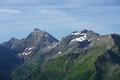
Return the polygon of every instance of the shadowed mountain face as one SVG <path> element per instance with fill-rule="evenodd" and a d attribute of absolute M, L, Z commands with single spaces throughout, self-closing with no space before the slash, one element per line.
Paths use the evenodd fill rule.
<path fill-rule="evenodd" d="M 11 38 L 10 40 L 1 44 L 1 45 L 14 50 L 16 51 L 16 44 L 18 44 L 19 40 L 15 38 Z"/>
<path fill-rule="evenodd" d="M 8 48 L 4 47 L 0 45 L 0 80 L 9 80 L 10 79 L 10 75 L 13 69 L 16 69 L 14 68 L 18 67 L 19 64 L 20 66 L 21 61 L 20 63 L 18 56 L 17 58 L 16 52 Z"/>
<path fill-rule="evenodd" d="M 119 80 L 120 78 L 119 76 L 120 72 L 120 43 L 119 45 L 120 39 L 120 35 L 114 34 L 104 35 L 100 35 L 92 31 L 87 30 L 79 31 L 75 31 L 63 38 L 59 41 L 52 36 L 48 33 L 40 30 L 36 28 L 24 39 L 20 40 L 18 40 L 14 38 L 9 41 L 2 44 L 2 45 L 7 47 L 16 51 L 19 58 L 24 58 L 24 63 L 12 71 L 12 80 Z"/>

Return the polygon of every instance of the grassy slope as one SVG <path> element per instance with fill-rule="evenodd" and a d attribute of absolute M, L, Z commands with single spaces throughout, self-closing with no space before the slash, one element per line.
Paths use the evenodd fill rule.
<path fill-rule="evenodd" d="M 13 80 L 23 80 L 27 78 L 32 71 L 32 69 L 33 71 L 35 67 L 36 69 L 36 64 L 34 60 L 30 60 L 32 61 L 29 61 L 23 64 L 17 68 L 12 72 L 12 76 Z M 14 76 L 14 77 L 13 78 L 13 76 Z"/>
<path fill-rule="evenodd" d="M 23 79 L 19 76 L 20 74 L 15 75 L 14 80 L 115 80 L 119 80 L 120 78 L 120 58 L 119 51 L 115 49 L 107 52 L 105 46 L 97 46 L 90 49 L 87 53 L 75 54 L 69 54 L 57 57 L 58 58 L 52 59 L 50 60 L 45 62 L 42 66 L 34 66 L 30 64 L 27 63 L 31 70 L 31 75 L 23 78 Z M 97 65 L 97 70 L 96 68 Z M 97 62 L 99 63 L 96 63 Z"/>
<path fill-rule="evenodd" d="M 71 57 L 77 54 L 73 54 L 72 56 L 66 55 L 59 57 L 55 59 L 50 60 L 44 63 L 42 67 L 40 66 L 33 70 L 31 74 L 31 76 L 30 76 L 26 79 L 24 80 L 93 80 L 94 77 L 96 72 L 95 69 L 95 65 L 94 67 L 97 58 L 105 52 L 105 47 L 94 47 L 87 52 L 88 53 L 83 53 L 79 56 L 74 58 L 75 57 Z M 15 79 L 18 80 L 20 79 Z"/>
<path fill-rule="evenodd" d="M 22 80 L 26 79 L 29 75 L 29 73 L 30 75 L 32 71 L 38 67 L 36 66 L 42 63 L 40 62 L 44 62 L 40 59 L 42 58 L 39 58 L 41 53 L 45 53 L 49 51 L 51 49 L 46 48 L 48 49 L 44 48 L 39 51 L 33 56 L 32 56 L 31 60 L 29 60 L 23 64 L 21 65 L 12 72 L 12 74 L 13 80 Z"/>

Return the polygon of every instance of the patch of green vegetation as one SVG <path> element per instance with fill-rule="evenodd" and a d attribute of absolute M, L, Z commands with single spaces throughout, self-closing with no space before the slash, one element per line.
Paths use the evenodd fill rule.
<path fill-rule="evenodd" d="M 29 78 L 28 76 L 27 79 L 24 80 L 93 80 L 95 76 L 96 73 L 95 66 L 96 59 L 105 52 L 106 48 L 107 47 L 101 46 L 103 47 L 99 46 L 95 46 L 89 50 L 85 53 L 79 53 L 81 54 L 77 56 L 79 57 L 73 58 L 74 55 L 78 55 L 77 54 L 71 53 L 71 54 L 67 54 L 47 61 L 42 65 L 33 70 Z M 73 54 L 71 55 L 73 56 L 68 56 L 70 55 Z"/>
<path fill-rule="evenodd" d="M 25 80 L 29 75 L 32 71 L 33 70 L 35 69 L 37 65 L 34 60 L 30 60 L 32 61 L 28 61 L 17 68 L 12 72 L 12 77 L 13 79 L 11 80 Z"/>

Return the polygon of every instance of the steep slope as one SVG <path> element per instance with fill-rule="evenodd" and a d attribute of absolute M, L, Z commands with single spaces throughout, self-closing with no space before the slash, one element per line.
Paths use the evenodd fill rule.
<path fill-rule="evenodd" d="M 111 34 L 109 35 L 104 35 L 102 36 L 92 31 L 84 30 L 80 32 L 76 31 L 65 37 L 61 40 L 59 44 L 50 50 L 47 51 L 43 53 L 44 54 L 37 53 L 39 57 L 37 57 L 33 58 L 30 64 L 29 63 L 27 63 L 21 67 L 23 68 L 27 65 L 27 69 L 25 68 L 28 72 L 26 74 L 18 73 L 22 70 L 21 69 L 20 67 L 15 70 L 12 75 L 13 75 L 13 80 L 118 80 L 120 79 L 119 76 L 118 77 L 120 71 L 119 70 L 120 66 L 119 65 L 120 60 L 119 55 L 120 45 L 119 43 L 120 39 L 120 35 Z M 35 58 L 39 58 L 40 62 L 38 61 L 37 65 L 34 66 L 33 67 Z M 108 65 L 110 62 L 111 67 L 108 67 Z M 117 73 L 114 71 L 118 70 L 118 72 Z M 117 61 L 117 66 L 113 65 L 116 64 Z M 108 74 L 112 72 L 113 72 L 112 74 Z M 113 63 L 111 65 L 110 61 L 111 62 Z M 33 64 L 32 66 L 31 64 L 32 62 Z M 112 68 L 115 67 L 115 69 Z M 115 75 L 115 77 L 112 76 Z M 110 69 L 108 70 L 105 69 Z M 42 64 L 41 62 L 42 60 Z"/>
<path fill-rule="evenodd" d="M 16 51 L 19 53 L 19 56 L 24 57 L 31 55 L 29 54 L 33 55 L 30 53 L 35 53 L 42 48 L 49 46 L 54 45 L 58 42 L 58 40 L 48 33 L 44 31 L 39 30 L 41 29 L 35 28 L 34 28 L 32 32 L 25 38 L 24 39 L 18 40 L 14 38 L 11 39 L 7 42 L 1 44 L 6 47 L 7 47 Z"/>
<path fill-rule="evenodd" d="M 21 62 L 19 60 L 19 59 L 16 54 L 16 52 L 8 48 L 4 47 L 0 45 L 0 80 L 9 80 L 10 79 L 10 75 L 13 69 L 16 69 L 14 68 L 19 67 L 17 66 L 21 64 Z"/>
<path fill-rule="evenodd" d="M 29 75 L 29 74 L 31 71 L 32 69 L 33 71 L 34 67 L 44 61 L 41 60 L 43 59 L 38 58 L 43 56 L 41 55 L 47 52 L 48 52 L 57 45 L 59 41 L 51 35 L 48 33 L 44 31 L 42 31 L 37 28 L 35 28 L 24 40 L 21 44 L 20 46 L 21 50 L 20 54 L 19 52 L 19 57 L 21 57 L 23 59 L 24 63 L 25 64 L 23 64 L 19 67 L 16 69 L 19 74 L 21 74 L 21 76 L 25 76 Z"/>
<path fill-rule="evenodd" d="M 43 48 L 50 46 L 52 46 L 57 45 L 55 44 L 59 41 L 58 40 L 48 33 L 44 31 L 42 31 L 37 28 L 33 29 L 33 30 L 27 37 L 23 42 L 23 44 L 22 42 L 20 46 L 21 50 L 21 51 L 19 55 L 23 57 L 25 57 L 28 56 L 26 57 L 34 55 L 34 53 L 36 53 Z"/>
<path fill-rule="evenodd" d="M 1 44 L 1 45 L 11 49 L 14 49 L 14 45 L 18 43 L 16 42 L 19 42 L 19 40 L 15 38 L 11 38 L 10 40 Z"/>
<path fill-rule="evenodd" d="M 46 52 L 48 49 L 48 51 L 52 49 L 52 48 L 56 46 L 56 45 L 59 41 L 51 35 L 48 33 L 44 31 L 39 30 L 41 29 L 35 28 L 34 28 L 32 32 L 25 38 L 24 39 L 18 40 L 14 38 L 11 39 L 7 42 L 2 43 L 1 45 L 11 49 L 15 51 L 16 51 L 17 56 L 19 57 L 20 61 L 22 61 L 23 64 L 21 66 L 26 64 L 28 63 L 30 63 L 28 64 L 32 66 L 33 64 L 33 60 L 34 62 L 34 64 L 37 65 L 37 62 L 41 60 L 36 60 L 40 58 L 35 58 L 37 57 L 41 54 Z M 21 73 L 25 74 L 23 73 L 28 73 L 27 71 L 30 69 L 27 67 L 25 66 L 20 68 L 23 69 L 20 71 L 25 71 Z M 37 55 L 37 52 L 41 52 L 39 53 Z M 27 70 L 25 69 L 27 68 Z"/>
<path fill-rule="evenodd" d="M 113 39 L 115 44 L 112 49 L 109 49 L 105 52 L 106 53 L 98 57 L 98 59 L 97 59 L 95 64 L 96 68 L 96 75 L 95 80 L 119 80 L 120 78 L 119 74 L 120 76 L 120 42 L 119 44 L 120 40 L 120 35 L 114 34 L 112 35 L 111 35 Z"/>
<path fill-rule="evenodd" d="M 1 43 L 2 46 L 9 48 L 15 51 L 17 51 L 16 45 L 19 43 L 19 40 L 15 38 L 11 38 L 10 40 L 5 42 Z"/>

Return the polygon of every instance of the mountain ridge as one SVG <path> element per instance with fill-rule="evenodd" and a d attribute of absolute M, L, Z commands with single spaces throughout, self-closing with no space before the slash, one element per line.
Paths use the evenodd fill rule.
<path fill-rule="evenodd" d="M 23 56 L 28 54 L 27 53 L 26 51 L 28 51 L 26 50 L 31 51 L 33 48 L 34 51 L 32 52 L 34 52 L 40 48 L 46 47 L 46 46 L 57 43 L 58 41 L 58 40 L 48 33 L 44 31 L 39 30 L 41 29 L 35 28 L 34 28 L 30 34 L 25 38 L 20 40 L 14 39 L 16 38 L 12 38 L 7 42 L 3 43 L 0 45 L 7 47 L 16 51 L 19 53 L 21 53 L 25 52 L 23 55 Z M 11 46 L 8 46 L 9 45 Z"/>
<path fill-rule="evenodd" d="M 75 31 L 64 37 L 59 41 L 51 35 L 48 33 L 37 28 L 35 28 L 26 38 L 21 41 L 22 40 L 11 39 L 13 40 L 7 41 L 13 43 L 18 41 L 21 46 L 22 44 L 22 48 L 19 53 L 19 56 L 24 57 L 24 63 L 12 71 L 12 80 L 60 80 L 119 80 L 120 78 L 118 76 L 120 72 L 120 65 L 119 67 L 120 61 L 120 57 L 119 59 L 120 53 L 120 35 L 118 34 L 113 34 L 101 35 L 93 31 L 84 29 L 85 30 L 79 31 Z M 116 74 L 116 69 L 118 70 Z M 112 74 L 109 73 L 113 72 L 112 73 Z M 111 76 L 114 75 L 113 77 Z"/>

